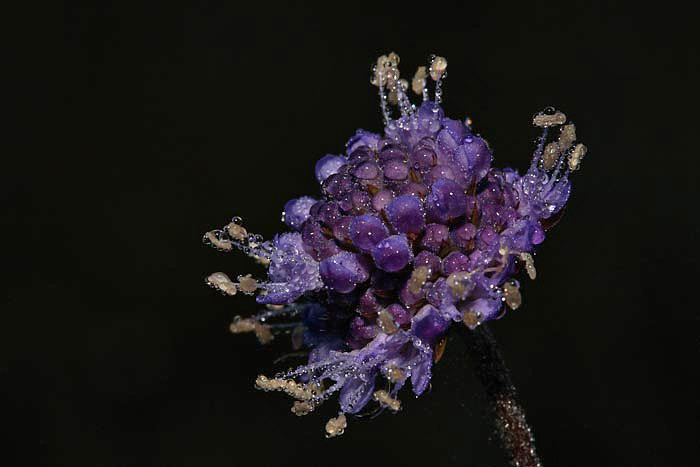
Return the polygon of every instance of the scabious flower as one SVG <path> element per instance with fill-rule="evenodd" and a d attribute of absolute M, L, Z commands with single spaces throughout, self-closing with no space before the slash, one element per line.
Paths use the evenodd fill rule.
<path fill-rule="evenodd" d="M 408 382 L 417 396 L 429 387 L 432 366 L 441 354 L 444 336 L 451 325 L 465 325 L 472 329 L 521 306 L 520 271 L 535 280 L 534 252 L 545 239 L 545 231 L 558 220 L 571 192 L 570 174 L 578 168 L 587 149 L 576 141 L 574 125 L 560 112 L 550 108 L 535 115 L 532 123 L 543 130 L 527 172 L 492 167 L 492 149 L 485 139 L 473 131 L 471 121 L 446 118 L 440 105 L 447 60 L 435 56 L 428 67 L 420 67 L 410 83 L 399 76 L 397 54 L 379 57 L 370 81 L 378 87 L 385 127 L 382 135 L 359 129 L 346 144 L 344 154 L 323 156 L 314 167 L 321 192 L 315 197 L 304 196 L 285 203 L 282 219 L 290 230 L 268 241 L 246 231 L 238 217 L 223 228 L 206 233 L 203 241 L 223 251 L 240 250 L 269 267 L 266 281 L 240 275 L 235 282 L 222 272 L 209 275 L 207 282 L 227 295 L 257 294 L 256 300 L 267 309 L 249 318 L 235 317 L 231 332 L 254 332 L 261 342 L 267 342 L 280 332 L 291 333 L 293 348 L 308 348 L 308 363 L 272 377 L 258 376 L 257 388 L 284 392 L 296 399 L 291 412 L 304 416 L 337 392 L 340 411 L 326 426 L 327 436 L 341 435 L 347 424 L 346 415 L 368 411 L 368 405 L 396 412 L 400 407 L 398 393 Z M 423 99 L 419 106 L 411 103 L 407 94 L 409 87 Z M 432 100 L 428 90 L 429 79 L 435 83 Z M 398 108 L 399 115 L 392 117 L 391 106 Z M 549 133 L 558 128 L 556 138 Z"/>

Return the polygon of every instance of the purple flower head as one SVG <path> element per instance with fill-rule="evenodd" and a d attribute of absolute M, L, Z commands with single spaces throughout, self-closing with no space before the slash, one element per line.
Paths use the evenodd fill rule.
<path fill-rule="evenodd" d="M 316 162 L 314 174 L 320 186 L 315 198 L 306 196 L 289 201 L 284 207 L 283 221 L 293 232 L 278 235 L 270 242 L 247 232 L 238 219 L 223 228 L 206 233 L 203 240 L 221 251 L 241 250 L 269 269 L 266 280 L 240 275 L 235 282 L 222 272 L 210 275 L 207 282 L 227 295 L 257 294 L 256 300 L 268 309 L 248 318 L 236 318 L 230 328 L 234 333 L 253 332 L 263 344 L 283 332 L 291 335 L 292 347 L 309 349 L 308 363 L 270 378 L 259 376 L 257 388 L 284 392 L 296 399 L 291 412 L 303 416 L 338 392 L 340 413 L 325 426 L 328 436 L 341 435 L 347 424 L 346 414 L 364 413 L 370 405 L 393 411 L 400 409 L 399 392 L 408 380 L 417 396 L 428 387 L 435 358 L 445 335 L 452 325 L 477 326 L 522 306 L 519 277 L 536 278 L 533 254 L 545 238 L 545 231 L 559 220 L 571 191 L 571 174 L 578 169 L 587 149 L 577 141 L 574 125 L 561 113 L 550 108 L 534 116 L 533 123 L 543 131 L 527 171 L 492 168 L 492 149 L 483 137 L 473 132 L 471 120 L 447 119 L 441 106 L 442 80 L 448 62 L 436 56 L 428 68 L 420 67 L 410 82 L 399 79 L 398 56 L 393 53 L 378 59 L 371 80 L 378 88 L 385 126 L 381 134 L 359 130 L 348 140 L 342 155 L 326 155 Z M 423 98 L 418 106 L 409 102 L 408 88 Z M 428 90 L 428 84 L 433 82 L 433 97 Z"/>

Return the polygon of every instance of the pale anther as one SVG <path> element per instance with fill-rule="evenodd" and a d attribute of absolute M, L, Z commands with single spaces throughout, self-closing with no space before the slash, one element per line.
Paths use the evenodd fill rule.
<path fill-rule="evenodd" d="M 340 414 L 337 418 L 331 418 L 327 423 L 325 427 L 327 437 L 333 437 L 342 435 L 347 427 L 347 422 L 346 418 L 344 414 Z"/>
<path fill-rule="evenodd" d="M 400 401 L 394 398 L 385 390 L 379 390 L 373 393 L 373 397 L 375 401 L 379 402 L 382 406 L 386 407 L 395 412 L 401 409 L 401 405 Z"/>
<path fill-rule="evenodd" d="M 445 72 L 447 67 L 447 61 L 444 57 L 438 56 L 433 59 L 433 60 L 430 66 L 430 77 L 435 81 L 439 80 Z"/>
<path fill-rule="evenodd" d="M 565 114 L 559 111 L 554 112 L 556 113 L 550 114 L 544 113 L 542 112 L 537 114 L 533 119 L 533 124 L 538 127 L 542 127 L 544 128 L 557 125 L 561 125 L 566 122 L 566 118 Z"/>

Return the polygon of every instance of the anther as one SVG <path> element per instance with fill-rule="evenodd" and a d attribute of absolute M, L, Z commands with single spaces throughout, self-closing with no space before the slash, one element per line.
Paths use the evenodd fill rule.
<path fill-rule="evenodd" d="M 587 151 L 587 147 L 579 143 L 574 148 L 569 156 L 568 163 L 569 169 L 572 171 L 578 170 L 581 162 Z"/>
<path fill-rule="evenodd" d="M 304 384 L 300 384 L 291 379 L 286 380 L 281 378 L 268 378 L 263 375 L 259 375 L 256 380 L 255 385 L 256 388 L 266 391 L 282 391 L 294 398 L 301 401 L 308 401 L 318 395 L 315 387 Z"/>
<path fill-rule="evenodd" d="M 326 424 L 325 428 L 327 437 L 333 437 L 342 435 L 347 427 L 347 422 L 346 418 L 344 414 L 340 414 L 337 418 L 331 418 Z"/>
<path fill-rule="evenodd" d="M 415 295 L 419 294 L 422 288 L 431 274 L 431 269 L 427 266 L 419 266 L 413 270 L 412 274 L 408 281 L 408 288 L 411 293 Z"/>
<path fill-rule="evenodd" d="M 382 406 L 386 407 L 395 412 L 401 409 L 401 405 L 400 401 L 394 398 L 385 390 L 379 390 L 373 393 L 373 397 L 375 401 L 379 402 Z"/>
<path fill-rule="evenodd" d="M 291 412 L 298 416 L 306 415 L 314 410 L 315 406 L 309 402 L 303 401 L 294 401 L 292 408 L 291 407 Z"/>
<path fill-rule="evenodd" d="M 213 246 L 221 250 L 229 251 L 233 248 L 230 240 L 223 238 L 219 237 L 221 231 L 210 231 L 205 234 L 205 240 L 209 241 Z"/>
<path fill-rule="evenodd" d="M 448 286 L 451 290 L 454 297 L 460 300 L 464 299 L 471 290 L 469 286 L 471 285 L 470 278 L 470 274 L 466 272 L 457 272 L 452 274 L 448 277 L 446 282 Z"/>
<path fill-rule="evenodd" d="M 545 147 L 543 155 L 543 166 L 544 170 L 551 170 L 556 164 L 558 159 L 561 154 L 560 149 L 560 142 L 549 142 Z"/>
<path fill-rule="evenodd" d="M 386 376 L 388 380 L 392 383 L 396 383 L 401 381 L 405 379 L 405 375 L 401 369 L 394 365 L 393 365 L 386 369 Z"/>
<path fill-rule="evenodd" d="M 564 125 L 561 129 L 559 140 L 560 151 L 564 152 L 568 150 L 576 139 L 575 125 L 571 122 L 570 124 Z"/>
<path fill-rule="evenodd" d="M 533 258 L 531 254 L 525 252 L 521 252 L 519 256 L 522 261 L 524 262 L 527 274 L 531 280 L 535 280 L 536 276 L 536 271 Z"/>
<path fill-rule="evenodd" d="M 226 227 L 226 229 L 230 237 L 235 240 L 241 242 L 245 241 L 247 239 L 248 233 L 246 229 L 242 226 L 234 222 L 230 222 Z"/>
<path fill-rule="evenodd" d="M 381 310 L 377 316 L 377 322 L 379 326 L 385 334 L 390 335 L 395 333 L 398 331 L 398 327 L 395 322 L 392 316 L 389 312 L 385 310 Z"/>
<path fill-rule="evenodd" d="M 522 297 L 518 287 L 515 283 L 507 282 L 503 285 L 504 298 L 506 305 L 513 310 L 514 310 L 520 307 L 522 303 Z"/>
<path fill-rule="evenodd" d="M 238 278 L 240 291 L 249 295 L 254 293 L 258 287 L 258 283 L 256 279 L 252 278 L 250 274 L 244 276 L 239 276 Z"/>
<path fill-rule="evenodd" d="M 480 324 L 479 321 L 478 316 L 476 313 L 467 311 L 462 314 L 464 324 L 470 328 L 471 329 L 473 329 Z"/>
<path fill-rule="evenodd" d="M 412 80 L 411 87 L 414 93 L 418 95 L 421 95 L 426 86 L 427 71 L 425 66 L 419 66 Z"/>
<path fill-rule="evenodd" d="M 431 63 L 429 72 L 431 77 L 434 81 L 438 81 L 442 77 L 446 70 L 447 66 L 447 61 L 444 57 L 438 56 L 433 59 Z"/>
<path fill-rule="evenodd" d="M 389 61 L 390 66 L 395 67 L 397 67 L 400 62 L 400 57 L 395 52 L 391 52 L 387 57 L 388 63 Z"/>
<path fill-rule="evenodd" d="M 231 296 L 236 295 L 237 291 L 237 287 L 225 273 L 221 272 L 215 272 L 207 277 L 207 282 L 210 286 L 215 288 L 226 294 Z"/>
<path fill-rule="evenodd" d="M 554 112 L 556 113 L 550 114 L 542 112 L 535 115 L 533 119 L 533 125 L 544 128 L 563 124 L 566 122 L 566 118 L 565 114 L 559 111 Z"/>
<path fill-rule="evenodd" d="M 234 317 L 234 321 L 230 324 L 229 328 L 232 333 L 236 334 L 255 331 L 256 326 L 257 322 L 254 320 L 249 318 L 243 319 L 239 316 Z"/>

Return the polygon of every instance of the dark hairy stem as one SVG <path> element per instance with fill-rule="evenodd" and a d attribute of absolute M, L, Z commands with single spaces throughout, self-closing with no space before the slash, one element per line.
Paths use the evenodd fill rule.
<path fill-rule="evenodd" d="M 531 429 L 527 423 L 524 410 L 517 400 L 517 393 L 493 335 L 487 325 L 483 324 L 472 331 L 466 328 L 464 334 L 470 356 L 475 363 L 477 375 L 484 387 L 492 413 L 496 432 L 511 464 L 517 467 L 542 467 L 541 462 L 535 450 L 534 437 Z"/>

